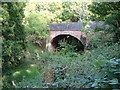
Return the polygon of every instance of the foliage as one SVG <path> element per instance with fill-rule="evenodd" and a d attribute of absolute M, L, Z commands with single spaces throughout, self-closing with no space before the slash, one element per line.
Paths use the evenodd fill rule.
<path fill-rule="evenodd" d="M 2 4 L 2 8 L 1 6 L 2 10 L 2 75 L 3 77 L 7 75 L 10 76 L 11 74 L 12 69 L 13 69 L 22 63 L 22 62 L 24 58 L 24 54 L 23 52 L 25 51 L 26 47 L 26 35 L 25 33 L 23 24 L 24 12 L 25 3 L 11 2 L 5 2 L 3 3 Z M 3 86 L 1 86 L 5 89 L 9 87 L 9 88 L 11 87 L 12 89 L 12 85 L 9 79 L 6 79 L 2 78 L 3 84 Z"/>
<path fill-rule="evenodd" d="M 113 34 L 107 33 L 104 31 L 96 31 L 92 32 L 94 31 L 85 30 L 85 32 L 88 38 L 89 38 L 89 42 L 87 48 L 89 49 L 93 49 L 97 48 L 105 43 L 105 44 L 110 45 L 111 45 L 111 44 L 113 40 L 112 35 L 113 37 Z"/>
<path fill-rule="evenodd" d="M 87 9 L 87 7 L 88 3 L 82 2 L 83 3 L 79 2 L 62 2 L 62 5 L 63 9 L 60 15 L 61 16 L 59 16 L 62 21 L 73 22 L 77 22 L 81 20 L 85 20 L 88 19 L 88 13 L 89 13 Z"/>
<path fill-rule="evenodd" d="M 25 27 L 26 25 L 26 31 L 31 34 L 34 35 L 35 35 L 39 38 L 46 38 L 47 36 L 48 31 L 46 19 L 41 16 L 39 12 L 32 12 L 34 13 L 30 13 L 26 18 L 26 22 Z"/>
<path fill-rule="evenodd" d="M 34 78 L 29 80 L 24 79 L 23 78 L 21 82 L 19 82 L 16 84 L 16 88 L 41 88 L 42 86 L 42 78 L 39 78 L 42 76 L 38 76 Z"/>
<path fill-rule="evenodd" d="M 3 78 L 4 82 L 2 83 L 4 84 L 3 87 L 4 88 L 17 88 L 17 85 L 15 84 L 20 84 L 23 80 L 24 82 L 24 79 L 28 81 L 30 81 L 36 77 L 40 75 L 40 71 L 38 67 L 39 66 L 37 66 L 34 64 L 22 64 L 24 65 L 20 65 L 17 69 L 12 70 L 8 75 L 4 75 Z"/>
<path fill-rule="evenodd" d="M 0 37 L 0 67 L 2 70 L 2 37 Z"/>
<path fill-rule="evenodd" d="M 52 22 L 77 22 L 81 20 L 87 20 L 88 18 L 89 12 L 87 6 L 89 3 L 85 3 L 84 1 L 84 3 L 78 2 L 41 2 L 39 3 L 29 3 L 27 7 L 27 9 L 31 11 L 31 12 L 34 11 L 39 11 L 41 15 L 45 18 L 46 18 L 47 22 L 51 23 Z M 30 8 L 28 8 L 32 6 L 33 8 L 34 6 L 33 10 Z"/>
<path fill-rule="evenodd" d="M 26 17 L 24 18 L 23 11 L 24 3 L 3 3 L 2 5 L 3 19 L 1 19 L 3 24 L 3 38 L 2 36 L 3 41 L 2 45 L 3 45 L 2 57 L 3 63 L 3 73 L 8 72 L 2 77 L 3 83 L 3 89 L 16 88 L 92 88 L 90 89 L 97 88 L 109 88 L 118 89 L 120 84 L 119 73 L 120 75 L 119 67 L 120 61 L 119 63 L 120 54 L 119 56 L 120 51 L 120 47 L 119 43 L 115 43 L 111 42 L 112 33 L 106 33 L 106 30 L 102 31 L 94 30 L 96 32 L 86 31 L 89 41 L 90 39 L 89 49 L 84 52 L 75 52 L 76 45 L 76 41 L 70 38 L 71 42 L 61 41 L 59 43 L 60 48 L 55 52 L 51 53 L 46 50 L 43 52 L 40 51 L 38 46 L 34 44 L 30 41 L 31 37 L 39 41 L 39 38 L 47 38 L 47 22 L 76 21 L 87 19 L 87 15 L 88 11 L 80 11 L 83 9 L 87 10 L 86 3 L 80 4 L 82 3 L 73 2 L 75 3 L 68 2 L 56 3 L 58 2 L 44 3 L 32 3 L 33 7 L 26 7 L 25 13 Z M 118 5 L 114 6 L 113 3 L 108 3 L 108 5 L 102 3 L 97 3 L 93 9 L 94 4 L 89 8 L 94 14 L 97 18 L 101 18 L 107 21 L 110 16 L 113 16 L 117 17 L 117 14 L 111 14 L 115 11 Z M 23 17 L 25 24 L 25 28 L 27 32 L 28 47 L 26 49 L 24 26 L 22 25 L 23 21 Z M 23 55 L 25 57 L 24 62 L 20 66 L 20 62 L 23 58 Z M 100 9 L 96 10 L 97 8 L 102 8 L 104 7 L 106 11 L 105 12 Z M 115 24 L 117 21 L 112 25 L 118 28 Z M 17 64 L 19 67 L 14 68 Z M 111 5 L 108 9 L 109 4 Z M 116 7 L 114 9 L 112 6 Z M 116 20 L 112 18 L 113 21 Z M 85 20 L 84 24 L 87 22 Z M 102 5 L 101 7 L 98 5 Z M 101 10 L 101 12 L 97 11 Z"/>
<path fill-rule="evenodd" d="M 61 14 L 62 10 L 62 3 L 60 2 L 44 2 L 46 3 L 40 2 L 42 3 L 37 3 L 36 6 L 36 10 L 40 12 L 41 15 L 45 18 L 46 18 L 46 19 L 48 23 L 55 22 L 61 22 L 61 20 L 58 16 Z"/>
<path fill-rule="evenodd" d="M 105 21 L 107 23 L 112 27 L 108 29 L 108 32 L 110 32 L 114 33 L 114 41 L 117 42 L 119 41 L 120 37 L 120 27 L 119 29 L 120 25 L 120 19 L 119 21 L 120 15 L 120 10 L 119 6 L 120 2 L 105 2 L 107 3 L 102 2 L 98 3 L 99 2 L 94 2 L 93 4 L 89 6 L 89 10 L 94 14 L 92 15 L 94 20 L 96 19 L 97 20 Z"/>
<path fill-rule="evenodd" d="M 2 48 L 3 46 L 2 55 L 3 69 L 3 73 L 10 70 L 11 68 L 20 64 L 21 59 L 23 59 L 23 51 L 24 51 L 26 46 L 25 43 L 26 42 L 25 39 L 25 33 L 23 24 L 22 24 L 24 16 L 24 11 L 23 9 L 25 5 L 24 3 L 16 3 L 12 2 L 14 3 L 2 3 L 3 13 L 3 19 L 2 23 L 3 27 L 2 32 L 3 39 Z"/>
<path fill-rule="evenodd" d="M 58 44 L 59 44 L 59 47 L 57 49 L 58 52 L 64 55 L 67 53 L 72 52 L 74 52 L 75 51 L 77 42 L 74 41 L 70 43 L 71 42 L 69 42 L 64 39 L 62 40 L 60 40 Z"/>
<path fill-rule="evenodd" d="M 105 85 L 103 85 L 102 80 L 105 78 L 101 78 L 105 76 L 103 75 L 109 76 L 111 71 L 115 69 L 115 72 L 119 72 L 118 63 L 117 64 L 115 63 L 118 66 L 114 68 L 113 69 L 114 64 L 114 62 L 112 63 L 110 59 L 115 58 L 120 58 L 119 53 L 120 53 L 119 51 L 120 45 L 116 43 L 110 46 L 106 45 L 107 44 L 98 47 L 98 48 L 91 50 L 81 54 L 77 53 L 76 53 L 73 51 L 71 51 L 65 54 L 61 55 L 62 54 L 58 52 L 50 53 L 46 50 L 43 54 L 38 51 L 37 50 L 36 55 L 34 59 L 34 64 L 36 61 L 36 65 L 38 65 L 41 69 L 41 77 L 39 77 L 35 77 L 39 79 L 35 81 L 37 82 L 35 84 L 33 79 L 28 81 L 27 79 L 24 79 L 20 84 L 16 83 L 18 86 L 16 87 L 22 87 L 21 85 L 23 85 L 23 87 L 31 87 L 30 85 L 34 86 L 38 88 L 42 88 L 40 87 L 47 88 L 65 88 L 69 87 L 74 88 L 72 87 L 79 88 L 95 88 L 99 87 L 100 88 L 105 88 L 103 87 L 109 88 L 107 85 L 111 81 L 113 77 L 111 77 L 113 76 L 107 77 L 108 83 L 104 81 Z M 117 88 L 117 86 L 113 85 L 110 88 Z M 96 82 L 98 82 L 98 83 L 95 87 Z M 113 74 L 114 73 L 111 73 L 112 76 Z M 41 84 L 38 82 L 42 82 Z M 39 80 L 41 81 L 37 81 Z M 105 72 L 107 73 L 104 73 Z M 41 78 L 41 80 L 40 79 Z"/>
<path fill-rule="evenodd" d="M 42 13 L 38 12 L 37 8 L 36 10 L 37 6 L 36 8 L 37 3 L 27 3 L 27 6 L 25 8 L 25 13 L 24 11 L 25 15 L 25 18 L 24 23 L 25 21 L 24 25 L 25 23 L 25 29 L 27 33 L 27 39 L 28 43 L 33 43 L 39 46 L 42 46 L 39 44 L 43 42 L 42 41 L 46 39 L 48 35 L 48 31 L 49 29 L 47 23 L 48 25 L 48 19 L 47 21 L 46 17 L 43 16 Z"/>
<path fill-rule="evenodd" d="M 53 83 L 50 83 L 49 87 L 73 87 L 82 88 L 80 87 L 88 88 L 92 87 L 94 84 L 92 80 L 91 82 L 92 77 L 93 79 L 95 75 L 99 78 L 100 81 L 101 77 L 99 74 L 105 75 L 104 72 L 102 72 L 103 68 L 102 71 L 99 67 L 106 65 L 104 69 L 105 69 L 106 75 L 108 75 L 109 76 L 110 74 L 108 70 L 114 70 L 114 68 L 107 63 L 104 62 L 109 62 L 109 59 L 114 58 L 114 57 L 119 58 L 120 58 L 119 54 L 119 51 L 117 51 L 119 47 L 119 45 L 117 44 L 115 45 L 108 47 L 105 46 L 103 49 L 103 46 L 95 50 L 90 51 L 85 54 L 80 55 L 78 54 L 74 55 L 76 54 L 74 52 L 73 56 L 69 55 L 65 55 L 63 56 L 57 55 L 57 57 L 55 53 L 55 55 L 51 57 L 51 61 L 50 62 L 48 61 L 50 66 L 54 69 L 54 74 L 55 74 Z M 116 71 L 117 72 L 119 72 L 118 66 L 117 65 Z M 106 88 L 104 87 L 108 88 L 110 87 L 104 86 L 103 87 Z M 111 88 L 112 88 L 115 86 L 113 85 Z M 116 46 L 116 50 L 114 49 Z M 114 53 L 115 52 L 113 51 L 118 52 L 116 53 Z M 108 83 L 106 82 L 106 84 L 110 84 Z M 102 73 L 99 72 L 100 70 Z M 115 54 L 113 56 L 113 53 Z M 108 67 L 109 65 L 110 67 L 110 68 Z M 111 73 L 112 75 L 114 74 L 112 73 Z M 101 87 L 98 88 L 102 88 L 102 86 Z M 118 88 L 118 87 L 119 86 L 115 87 Z M 108 58 L 108 61 L 105 60 L 107 60 Z M 99 79 L 94 79 L 97 80 Z M 101 81 L 102 82 L 103 78 Z M 70 54 L 69 52 L 68 54 Z M 118 65 L 120 64 L 116 64 Z M 112 76 L 111 78 L 113 78 Z M 89 79 L 90 77 L 90 81 Z M 95 86 L 94 88 L 96 88 Z M 103 51 L 104 50 L 106 51 Z M 50 63 L 51 62 L 53 63 Z M 108 68 L 110 69 L 107 69 Z M 108 78 L 109 80 L 109 77 Z"/>
<path fill-rule="evenodd" d="M 102 87 L 107 88 L 112 88 L 116 89 L 120 88 L 119 86 L 120 82 L 119 76 L 120 72 L 119 68 L 120 60 L 119 62 L 120 59 L 117 59 L 113 58 L 109 60 L 107 60 L 95 61 L 94 65 L 96 66 L 94 67 L 98 69 L 97 74 L 96 74 L 93 76 L 89 78 L 89 82 L 90 80 L 89 84 L 92 85 L 89 87 L 96 88 L 104 88 Z M 101 63 L 100 64 L 100 65 L 97 64 Z"/>

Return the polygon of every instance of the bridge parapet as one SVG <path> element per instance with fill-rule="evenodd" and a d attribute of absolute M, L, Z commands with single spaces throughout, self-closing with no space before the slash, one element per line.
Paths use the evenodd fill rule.
<path fill-rule="evenodd" d="M 82 29 L 82 22 L 74 22 L 70 23 L 53 23 L 49 24 L 50 30 L 51 31 L 81 31 Z"/>

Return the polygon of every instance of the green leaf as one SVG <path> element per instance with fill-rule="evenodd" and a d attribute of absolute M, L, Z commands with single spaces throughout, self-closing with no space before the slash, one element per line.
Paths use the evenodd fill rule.
<path fill-rule="evenodd" d="M 99 83 L 95 81 L 92 85 L 91 87 L 96 87 L 98 84 Z"/>
<path fill-rule="evenodd" d="M 118 84 L 118 80 L 119 79 L 115 78 L 111 80 L 109 80 L 110 83 L 108 84 Z"/>

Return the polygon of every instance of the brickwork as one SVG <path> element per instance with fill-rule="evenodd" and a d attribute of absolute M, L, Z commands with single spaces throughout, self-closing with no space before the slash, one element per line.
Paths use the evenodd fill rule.
<path fill-rule="evenodd" d="M 84 32 L 78 31 L 50 31 L 49 34 L 49 38 L 48 38 L 46 43 L 48 44 L 46 45 L 49 51 L 51 51 L 51 52 L 55 50 L 55 49 L 51 42 L 52 42 L 52 40 L 56 37 L 60 35 L 70 35 L 76 38 L 82 42 L 84 41 L 80 39 L 81 34 L 82 36 L 82 37 L 86 38 L 86 36 Z M 85 42 L 86 42 L 86 41 L 85 40 Z"/>
<path fill-rule="evenodd" d="M 46 47 L 47 47 L 49 51 L 54 51 L 55 49 L 54 45 L 52 45 L 56 43 L 54 41 L 52 44 L 52 40 L 55 38 L 56 38 L 61 35 L 61 36 L 64 35 L 64 36 L 67 35 L 65 36 L 70 35 L 70 36 L 75 38 L 78 39 L 86 48 L 86 44 L 88 41 L 84 32 L 80 31 L 82 30 L 82 22 L 72 22 L 68 23 L 53 23 L 49 24 L 50 29 L 49 34 L 49 36 L 47 40 L 46 41 Z M 80 38 L 82 35 L 82 39 Z"/>

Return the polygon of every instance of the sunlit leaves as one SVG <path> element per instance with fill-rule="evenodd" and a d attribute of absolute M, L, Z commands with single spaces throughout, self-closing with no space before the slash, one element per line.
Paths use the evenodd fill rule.
<path fill-rule="evenodd" d="M 25 22 L 26 29 L 28 33 L 35 34 L 39 37 L 42 38 L 46 38 L 47 36 L 48 27 L 47 26 L 47 22 L 44 17 L 41 16 L 39 12 L 33 12 L 35 13 L 30 13 L 28 17 L 26 17 L 26 24 Z"/>
<path fill-rule="evenodd" d="M 25 48 L 26 44 L 25 46 L 25 34 L 24 27 L 22 23 L 22 22 L 24 15 L 24 11 L 23 9 L 25 5 L 25 3 L 18 3 L 13 2 L 13 3 L 8 2 L 6 3 L 2 3 L 3 12 L 2 10 L 3 15 L 2 26 L 3 24 L 2 33 L 2 37 L 3 41 L 2 46 L 3 48 L 2 53 L 3 69 L 3 73 L 6 74 L 4 73 L 10 70 L 21 62 L 22 57 L 23 59 L 23 54 L 22 52 Z"/>

